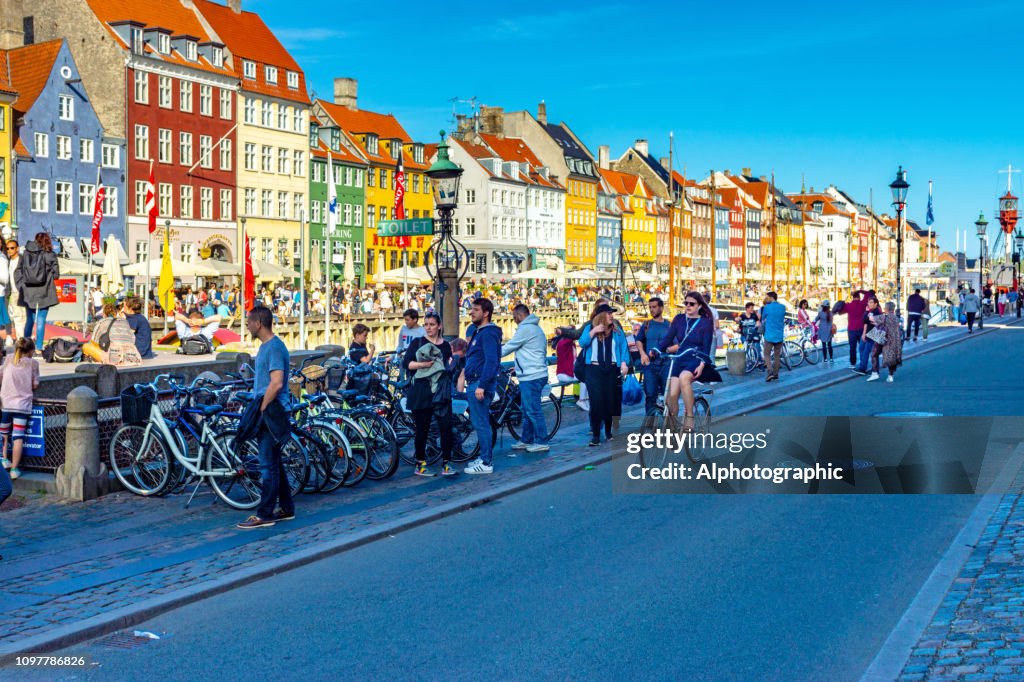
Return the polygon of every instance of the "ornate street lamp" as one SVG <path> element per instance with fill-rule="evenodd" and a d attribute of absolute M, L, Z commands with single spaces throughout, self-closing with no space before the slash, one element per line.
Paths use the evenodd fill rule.
<path fill-rule="evenodd" d="M 889 185 L 892 192 L 893 205 L 897 213 L 897 251 L 896 274 L 896 311 L 899 316 L 902 304 L 902 288 L 901 284 L 902 262 L 902 247 L 904 232 L 902 221 L 902 214 L 906 205 L 906 197 L 909 186 L 905 178 L 905 172 L 900 165 L 895 180 Z"/>
<path fill-rule="evenodd" d="M 442 129 L 436 160 L 425 173 L 430 179 L 436 209 L 439 214 L 439 231 L 435 231 L 435 236 L 429 252 L 430 258 L 426 266 L 435 283 L 435 293 L 436 309 L 441 317 L 443 334 L 447 338 L 459 337 L 459 283 L 468 270 L 469 262 L 467 249 L 452 235 L 452 215 L 457 206 L 459 185 L 463 169 L 451 161 L 448 154 L 449 148 L 445 141 L 445 133 Z"/>
<path fill-rule="evenodd" d="M 984 309 L 984 304 L 983 300 L 985 284 L 984 273 L 985 244 L 988 221 L 984 218 L 983 211 L 975 222 L 979 243 L 979 295 L 982 299 L 982 303 L 978 319 L 978 326 L 979 330 L 983 329 Z"/>
<path fill-rule="evenodd" d="M 1016 267 L 1015 293 L 1016 295 L 1016 314 L 1019 319 L 1022 314 L 1022 307 L 1024 307 L 1024 301 L 1022 301 L 1021 294 L 1020 266 L 1022 257 L 1024 254 L 1024 233 L 1019 228 L 1014 235 L 1014 244 L 1015 248 L 1014 255 L 1014 263 Z"/>

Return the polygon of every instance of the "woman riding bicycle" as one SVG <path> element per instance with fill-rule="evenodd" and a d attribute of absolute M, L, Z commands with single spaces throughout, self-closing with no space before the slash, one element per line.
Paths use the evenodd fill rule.
<path fill-rule="evenodd" d="M 710 354 L 715 342 L 715 330 L 711 310 L 701 294 L 692 290 L 684 298 L 684 313 L 676 316 L 660 345 L 660 351 L 672 354 L 684 354 L 671 363 L 669 390 L 667 405 L 669 416 L 674 418 L 678 412 L 679 395 L 681 391 L 685 410 L 684 421 L 684 430 L 692 430 L 694 422 L 694 395 L 692 383 L 696 380 L 703 382 L 720 382 L 721 378 Z"/>

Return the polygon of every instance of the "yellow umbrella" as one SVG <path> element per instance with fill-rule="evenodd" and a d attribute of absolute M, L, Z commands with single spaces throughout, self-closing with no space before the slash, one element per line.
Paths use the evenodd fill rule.
<path fill-rule="evenodd" d="M 158 285 L 158 300 L 165 313 L 170 314 L 175 308 L 174 280 L 169 243 L 169 230 L 164 230 L 164 246 L 161 270 Z"/>

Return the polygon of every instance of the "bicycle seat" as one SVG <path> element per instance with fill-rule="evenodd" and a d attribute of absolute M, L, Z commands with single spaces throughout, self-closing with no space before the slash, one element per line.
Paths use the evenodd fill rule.
<path fill-rule="evenodd" d="M 247 392 L 241 392 L 235 393 L 235 398 L 241 401 L 246 402 L 250 402 L 256 399 L 257 395 L 253 392 Z"/>
<path fill-rule="evenodd" d="M 224 410 L 224 406 L 217 404 L 198 404 L 200 405 L 195 405 L 185 408 L 185 412 L 205 416 L 212 416 Z"/>
<path fill-rule="evenodd" d="M 359 391 L 354 389 L 347 389 L 340 392 L 341 396 L 346 400 L 353 399 L 358 395 L 359 395 Z"/>
<path fill-rule="evenodd" d="M 323 394 L 317 394 L 315 395 L 307 396 L 306 401 L 311 405 L 318 405 L 323 403 L 327 400 L 327 396 Z"/>

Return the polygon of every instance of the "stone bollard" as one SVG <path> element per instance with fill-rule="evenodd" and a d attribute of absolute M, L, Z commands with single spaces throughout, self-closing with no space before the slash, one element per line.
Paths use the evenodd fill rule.
<path fill-rule="evenodd" d="M 116 367 L 112 365 L 95 363 L 84 363 L 75 368 L 75 374 L 81 374 L 92 375 L 95 379 L 95 390 L 100 397 L 116 397 L 120 395 L 120 383 L 118 371 Z"/>
<path fill-rule="evenodd" d="M 98 396 L 91 388 L 80 386 L 71 391 L 67 398 L 67 420 L 65 444 L 65 462 L 58 467 L 55 478 L 58 494 L 69 500 L 82 501 L 93 499 L 109 492 L 110 484 L 107 468 L 100 458 L 99 431 L 97 420 Z"/>

